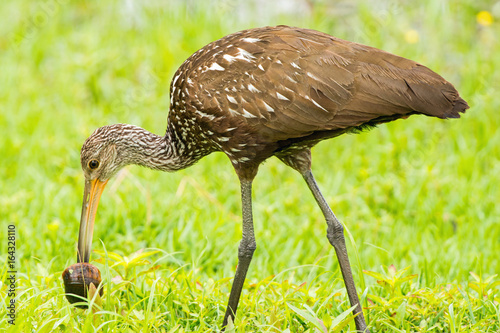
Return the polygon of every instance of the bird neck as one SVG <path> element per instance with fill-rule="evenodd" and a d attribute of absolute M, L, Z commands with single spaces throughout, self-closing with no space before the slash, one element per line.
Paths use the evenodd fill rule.
<path fill-rule="evenodd" d="M 126 164 L 135 164 L 157 170 L 171 172 L 183 169 L 195 163 L 202 156 L 197 156 L 191 153 L 186 149 L 186 145 L 181 141 L 178 138 L 171 130 L 167 129 L 165 136 L 160 136 L 139 127 L 134 126 L 130 126 L 131 131 L 127 139 L 124 143 L 124 148 L 119 150 L 123 154 L 122 158 L 126 161 Z"/>

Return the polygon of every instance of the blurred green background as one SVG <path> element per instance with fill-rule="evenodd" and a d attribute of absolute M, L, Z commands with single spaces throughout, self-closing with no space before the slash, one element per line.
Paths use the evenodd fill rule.
<path fill-rule="evenodd" d="M 319 144 L 313 151 L 313 171 L 332 209 L 348 228 L 356 245 L 347 240 L 359 293 L 381 294 L 380 285 L 360 270 L 390 273 L 390 264 L 399 269 L 411 266 L 408 273 L 419 275 L 407 290 L 453 285 L 468 294 L 473 271 L 483 280 L 500 272 L 500 189 L 499 70 L 500 2 L 463 0 L 457 1 L 239 1 L 133 1 L 16 0 L 0 2 L 0 234 L 6 235 L 8 224 L 16 225 L 18 278 L 17 326 L 7 325 L 4 305 L 0 310 L 0 326 L 12 331 L 91 330 L 99 326 L 83 314 L 77 315 L 66 303 L 59 274 L 75 260 L 83 186 L 78 150 L 96 127 L 119 122 L 137 125 L 158 134 L 165 133 L 170 81 L 176 69 L 190 54 L 210 42 L 238 30 L 265 25 L 287 24 L 319 30 L 341 38 L 373 46 L 417 61 L 433 69 L 454 84 L 471 107 L 461 120 L 442 121 L 421 116 L 388 124 L 360 135 L 347 135 Z M 140 328 L 146 331 L 211 331 L 220 325 L 236 263 L 241 230 L 239 182 L 226 156 L 217 152 L 190 168 L 170 175 L 131 166 L 111 181 L 104 193 L 97 216 L 93 247 L 127 256 L 143 248 L 160 248 L 165 255 L 155 254 L 129 274 L 145 273 L 124 289 L 108 280 L 118 274 L 112 270 L 106 276 L 116 298 L 106 309 L 123 317 L 100 328 L 106 331 L 137 329 L 129 321 L 152 310 L 139 301 L 151 288 L 153 279 L 182 274 L 177 300 Z M 276 158 L 263 165 L 254 183 L 254 216 L 258 248 L 252 261 L 237 323 L 240 331 L 314 330 L 300 315 L 287 309 L 279 295 L 265 296 L 272 287 L 255 287 L 275 274 L 277 283 L 305 284 L 322 302 L 309 304 L 324 321 L 348 308 L 336 257 L 327 240 L 324 220 L 300 175 L 280 163 Z M 394 322 L 391 310 L 371 300 L 368 318 L 375 332 L 391 330 L 384 320 L 397 329 L 417 329 L 426 315 L 416 318 L 403 309 L 401 321 Z M 486 294 L 498 316 L 466 317 L 456 326 L 468 329 L 480 322 L 499 329 L 498 276 L 485 284 L 492 288 Z M 6 237 L 2 236 L 0 259 L 3 281 L 6 276 Z M 448 323 L 449 303 L 443 304 L 441 331 L 453 331 Z M 189 289 L 219 283 L 221 292 Z M 0 293 L 5 306 L 7 285 L 2 283 Z M 329 309 L 331 292 L 336 292 L 334 309 Z M 167 305 L 176 292 L 162 294 Z M 190 314 L 209 313 L 204 320 Z M 153 273 L 146 273 L 154 264 L 161 265 Z M 103 272 L 104 259 L 97 263 Z"/>

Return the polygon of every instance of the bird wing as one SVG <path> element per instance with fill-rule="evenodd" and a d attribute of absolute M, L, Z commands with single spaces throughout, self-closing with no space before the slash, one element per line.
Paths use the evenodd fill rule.
<path fill-rule="evenodd" d="M 281 140 L 306 136 L 316 131 L 336 130 L 359 126 L 380 117 L 421 113 L 442 118 L 459 117 L 458 112 L 465 111 L 466 105 L 452 85 L 431 70 L 417 63 L 374 48 L 336 38 L 318 31 L 280 26 L 248 30 L 228 36 L 208 45 L 193 55 L 181 68 L 185 67 L 183 76 L 179 82 L 188 95 L 194 97 L 190 103 L 200 113 L 205 113 L 217 119 L 230 118 L 251 127 L 270 140 Z"/>

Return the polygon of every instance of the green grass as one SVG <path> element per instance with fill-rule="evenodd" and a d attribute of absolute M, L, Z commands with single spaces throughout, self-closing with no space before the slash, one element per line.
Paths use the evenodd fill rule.
<path fill-rule="evenodd" d="M 360 135 L 347 135 L 319 144 L 313 151 L 313 171 L 330 205 L 349 230 L 348 247 L 358 288 L 365 303 L 365 313 L 372 332 L 498 332 L 500 328 L 500 260 L 500 104 L 498 96 L 500 59 L 500 7 L 487 1 L 356 2 L 332 5 L 325 1 L 312 1 L 310 10 L 279 14 L 257 9 L 255 3 L 213 2 L 132 2 L 136 9 L 129 10 L 125 1 L 56 1 L 32 2 L 23 0 L 0 2 L 0 154 L 0 212 L 1 238 L 0 330 L 11 332 L 213 332 L 220 328 L 236 264 L 241 230 L 239 182 L 226 156 L 214 153 L 191 168 L 170 175 L 131 166 L 109 183 L 103 195 L 97 217 L 92 258 L 103 274 L 105 289 L 100 310 L 86 311 L 73 308 L 66 302 L 60 273 L 74 262 L 83 188 L 79 157 L 80 145 L 96 127 L 117 122 L 131 123 L 160 134 L 165 131 L 170 79 L 178 66 L 193 52 L 211 41 L 238 30 L 263 25 L 287 24 L 317 29 L 347 39 L 371 45 L 422 62 L 453 82 L 472 108 L 459 120 L 445 121 L 423 117 L 394 122 Z M 355 330 L 334 251 L 325 237 L 326 227 L 321 214 L 300 175 L 273 158 L 262 166 L 254 184 L 254 213 L 257 247 L 244 288 L 235 325 L 236 332 L 334 332 L 347 323 L 346 332 Z M 17 315 L 15 327 L 7 323 L 7 225 L 17 226 Z M 477 16 L 481 10 L 497 15 L 490 26 L 478 25 Z"/>

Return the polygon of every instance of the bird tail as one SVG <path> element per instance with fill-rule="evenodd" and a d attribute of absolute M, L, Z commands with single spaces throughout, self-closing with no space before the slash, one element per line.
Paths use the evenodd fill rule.
<path fill-rule="evenodd" d="M 460 118 L 460 113 L 465 113 L 466 110 L 470 108 L 467 102 L 459 96 L 458 92 L 452 87 L 452 90 L 442 91 L 443 96 L 449 101 L 450 105 L 448 108 L 440 109 L 436 110 L 430 114 L 426 113 L 425 114 L 432 116 L 438 117 L 443 119 L 452 118 Z"/>
<path fill-rule="evenodd" d="M 427 100 L 421 99 L 418 106 L 412 111 L 404 114 L 402 113 L 396 113 L 388 115 L 384 115 L 368 121 L 359 126 L 355 126 L 350 129 L 350 132 L 357 133 L 376 126 L 380 124 L 385 123 L 399 119 L 405 119 L 414 114 L 422 114 L 443 119 L 456 118 L 461 118 L 460 114 L 465 112 L 469 107 L 468 103 L 460 97 L 458 91 L 450 83 L 445 81 L 445 86 L 446 90 L 441 90 L 442 96 L 437 96 L 434 90 L 434 95 L 428 100 L 436 102 L 435 104 L 427 103 Z M 407 83 L 408 87 L 413 93 L 416 96 L 414 89 Z M 423 104 L 422 101 L 426 101 Z"/>

